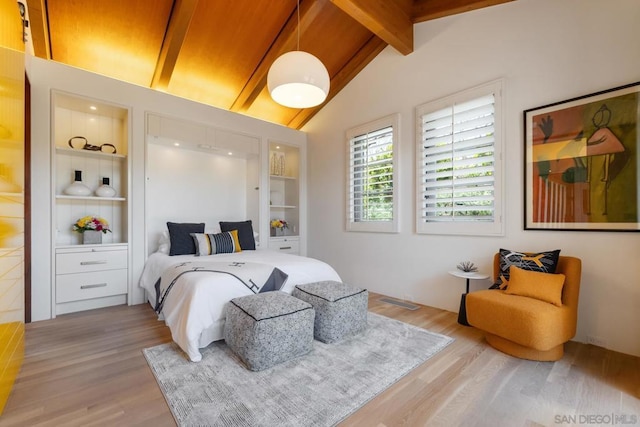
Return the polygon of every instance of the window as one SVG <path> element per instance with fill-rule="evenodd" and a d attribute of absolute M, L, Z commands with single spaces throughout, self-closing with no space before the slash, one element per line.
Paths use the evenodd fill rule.
<path fill-rule="evenodd" d="M 417 175 L 417 233 L 448 234 L 503 235 L 501 192 L 501 166 L 502 128 L 501 111 L 502 81 L 497 81 L 480 87 L 419 106 L 416 111 L 417 127 L 416 135 L 418 156 Z"/>
<path fill-rule="evenodd" d="M 397 185 L 397 156 L 396 152 L 398 132 L 399 115 L 392 115 L 347 131 L 348 148 L 347 211 L 346 227 L 348 231 L 390 232 L 398 232 Z"/>

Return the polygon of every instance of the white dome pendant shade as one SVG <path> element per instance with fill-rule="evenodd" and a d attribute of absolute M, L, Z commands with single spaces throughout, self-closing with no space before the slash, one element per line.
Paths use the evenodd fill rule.
<path fill-rule="evenodd" d="M 275 60 L 269 70 L 267 78 L 267 85 L 271 96 L 276 103 L 292 108 L 308 108 L 316 106 L 324 102 L 329 92 L 330 80 L 327 69 L 319 59 L 309 53 L 297 50 L 286 53 Z"/>

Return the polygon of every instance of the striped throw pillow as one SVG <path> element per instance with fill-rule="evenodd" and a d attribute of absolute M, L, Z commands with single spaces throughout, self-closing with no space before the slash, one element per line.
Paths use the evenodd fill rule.
<path fill-rule="evenodd" d="M 215 234 L 199 233 L 191 233 L 196 249 L 195 256 L 200 256 L 213 255 L 223 253 L 232 253 L 241 251 L 241 247 L 238 238 L 238 233 L 237 230 Z"/>

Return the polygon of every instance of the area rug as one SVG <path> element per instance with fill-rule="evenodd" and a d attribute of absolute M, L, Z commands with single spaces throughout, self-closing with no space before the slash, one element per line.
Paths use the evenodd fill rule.
<path fill-rule="evenodd" d="M 308 354 L 263 371 L 250 372 L 222 341 L 216 342 L 201 350 L 202 362 L 190 362 L 174 342 L 142 350 L 158 382 L 178 426 L 268 426 L 331 426 L 340 422 L 422 363 L 453 342 L 452 338 L 369 312 L 367 332 L 335 344 L 326 344 L 314 340 L 313 350 Z"/>

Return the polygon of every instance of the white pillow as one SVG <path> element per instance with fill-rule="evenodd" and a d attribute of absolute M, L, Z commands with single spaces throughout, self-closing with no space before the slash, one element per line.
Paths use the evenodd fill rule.
<path fill-rule="evenodd" d="M 164 230 L 161 234 L 159 240 L 159 246 L 157 252 L 167 254 L 171 253 L 170 252 L 170 239 L 168 230 Z"/>

